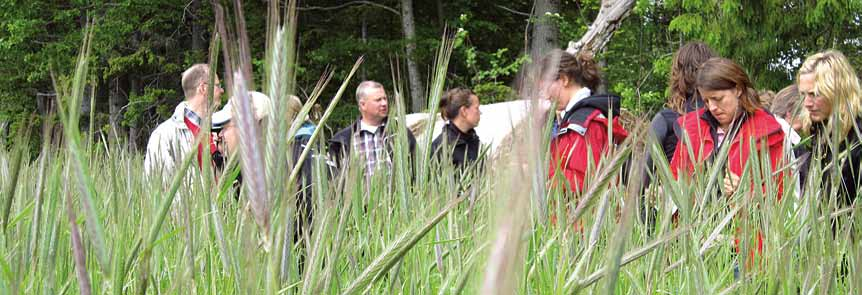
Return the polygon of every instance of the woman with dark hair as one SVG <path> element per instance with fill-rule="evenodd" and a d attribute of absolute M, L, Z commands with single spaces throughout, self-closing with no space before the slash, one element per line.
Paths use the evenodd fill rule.
<path fill-rule="evenodd" d="M 432 150 L 438 158 L 443 158 L 441 153 L 449 154 L 453 164 L 458 167 L 462 167 L 477 160 L 480 147 L 480 140 L 474 129 L 479 123 L 481 115 L 479 97 L 469 89 L 463 88 L 454 88 L 446 92 L 439 101 L 440 116 L 447 121 L 442 132 L 432 143 Z"/>
<path fill-rule="evenodd" d="M 582 52 L 576 56 L 561 50 L 554 50 L 541 61 L 544 75 L 541 90 L 555 105 L 556 118 L 551 143 L 551 162 L 549 176 L 553 179 L 557 171 L 562 172 L 568 182 L 570 191 L 579 192 L 583 190 L 585 175 L 594 169 L 612 144 L 619 144 L 629 135 L 619 121 L 620 107 L 620 100 L 618 96 L 604 94 L 595 95 L 591 92 L 597 88 L 601 80 L 601 74 L 591 54 Z"/>
<path fill-rule="evenodd" d="M 660 145 L 667 160 L 671 161 L 678 142 L 679 126 L 677 119 L 686 113 L 694 111 L 703 106 L 703 102 L 695 88 L 695 77 L 699 66 L 709 59 L 717 56 L 714 51 L 702 42 L 689 42 L 681 47 L 675 54 L 672 61 L 669 85 L 671 94 L 667 102 L 667 108 L 661 110 L 653 118 L 651 124 L 651 133 Z M 647 152 L 647 168 L 652 169 L 652 156 Z"/>
<path fill-rule="evenodd" d="M 712 58 L 703 64 L 697 73 L 695 84 L 705 103 L 705 108 L 687 114 L 679 119 L 679 123 L 688 141 L 681 137 L 671 162 L 671 169 L 675 177 L 682 175 L 692 175 L 696 169 L 702 167 L 702 163 L 715 160 L 715 154 L 721 149 L 723 144 L 729 145 L 726 166 L 728 172 L 725 181 L 725 195 L 733 192 L 752 152 L 768 153 L 771 161 L 770 167 L 763 167 L 765 171 L 776 171 L 778 163 L 784 158 L 784 133 L 781 126 L 774 116 L 767 112 L 762 106 L 750 79 L 741 67 L 732 61 L 724 58 Z M 752 151 L 751 145 L 757 150 Z"/>
<path fill-rule="evenodd" d="M 676 178 L 687 178 L 696 173 L 703 174 L 705 164 L 723 163 L 725 173 L 723 191 L 725 195 L 732 195 L 739 185 L 740 179 L 749 159 L 757 154 L 768 155 L 770 162 L 765 165 L 754 163 L 747 168 L 752 172 L 759 172 L 762 177 L 752 177 L 752 179 L 768 179 L 772 176 L 778 190 L 777 200 L 781 199 L 783 183 L 783 173 L 772 174 L 783 161 L 785 154 L 784 146 L 785 136 L 781 126 L 774 116 L 764 109 L 749 77 L 741 67 L 731 60 L 722 58 L 711 58 L 699 67 L 695 81 L 695 85 L 705 104 L 704 108 L 686 114 L 678 120 L 683 131 L 671 162 L 671 170 Z M 764 247 L 761 233 L 757 231 L 749 257 L 753 259 L 755 253 L 760 253 Z M 727 148 L 726 161 L 721 161 L 719 151 Z M 763 186 L 752 181 L 751 185 L 753 189 Z M 746 265 L 750 264 L 752 260 L 747 260 Z M 739 238 L 735 244 L 739 246 Z M 753 168 L 757 164 L 760 168 Z"/>

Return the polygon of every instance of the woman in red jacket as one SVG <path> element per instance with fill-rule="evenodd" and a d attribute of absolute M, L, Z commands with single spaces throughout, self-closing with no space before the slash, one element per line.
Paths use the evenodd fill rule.
<path fill-rule="evenodd" d="M 604 94 L 598 95 L 593 94 L 593 90 L 597 88 L 601 80 L 599 69 L 590 54 L 582 53 L 576 56 L 561 50 L 554 50 L 545 57 L 542 62 L 543 72 L 550 74 L 543 86 L 546 95 L 556 106 L 555 113 L 556 117 L 551 144 L 551 162 L 549 175 L 552 180 L 558 171 L 563 173 L 571 191 L 579 192 L 584 189 L 584 179 L 588 172 L 594 172 L 596 167 L 611 145 L 621 143 L 629 135 L 619 122 L 620 100 L 618 96 Z M 608 130 L 611 125 L 611 139 Z"/>
<path fill-rule="evenodd" d="M 730 144 L 726 164 L 727 172 L 725 193 L 734 189 L 751 153 L 750 145 L 753 141 L 757 153 L 767 152 L 770 158 L 771 169 L 775 170 L 784 156 L 783 151 L 784 134 L 780 125 L 773 115 L 767 112 L 762 106 L 749 78 L 741 67 L 729 59 L 713 58 L 705 62 L 698 71 L 695 84 L 706 106 L 680 118 L 679 123 L 689 140 L 680 139 L 671 162 L 671 170 L 678 179 L 681 174 L 691 176 L 695 171 L 700 172 L 706 171 L 703 164 L 713 162 L 714 154 L 720 150 L 723 144 Z"/>
<path fill-rule="evenodd" d="M 712 58 L 705 62 L 698 71 L 695 84 L 706 106 L 696 111 L 689 113 L 678 119 L 684 135 L 689 139 L 680 138 L 670 167 L 676 177 L 689 177 L 694 173 L 702 173 L 706 171 L 704 164 L 716 162 L 715 156 L 724 146 L 729 144 L 727 158 L 724 164 L 726 169 L 724 189 L 725 196 L 731 194 L 739 184 L 739 178 L 752 154 L 751 145 L 755 148 L 755 152 L 761 155 L 769 154 L 770 167 L 763 167 L 764 175 L 771 175 L 777 168 L 784 156 L 784 132 L 775 118 L 763 108 L 749 78 L 741 67 L 732 61 L 724 58 Z M 762 251 L 763 244 L 761 234 L 757 231 L 755 249 L 758 253 Z M 779 187 L 778 200 L 781 196 L 781 174 L 775 177 Z M 750 251 L 750 258 L 753 259 L 755 251 Z"/>

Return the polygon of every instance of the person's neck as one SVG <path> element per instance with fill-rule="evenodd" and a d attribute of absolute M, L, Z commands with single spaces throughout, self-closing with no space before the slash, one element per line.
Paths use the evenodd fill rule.
<path fill-rule="evenodd" d="M 206 109 L 207 111 L 206 104 L 206 100 L 204 99 L 197 98 L 193 98 L 188 100 L 187 99 L 187 104 L 189 109 L 190 109 L 197 114 L 197 115 L 202 116 L 206 115 Z"/>
<path fill-rule="evenodd" d="M 471 126 L 466 122 L 462 120 L 452 120 L 451 123 L 452 124 L 461 132 L 465 134 L 466 134 L 471 130 L 474 128 Z"/>
<path fill-rule="evenodd" d="M 564 92 L 562 97 L 566 100 L 564 101 L 560 101 L 557 106 L 558 110 L 556 111 L 561 112 L 568 111 L 569 106 L 576 98 L 576 94 L 584 88 L 580 86 L 576 85 L 572 85 Z"/>
<path fill-rule="evenodd" d="M 372 119 L 365 116 L 362 116 L 361 119 L 362 123 L 367 124 L 365 125 L 376 127 L 382 125 L 383 119 Z"/>

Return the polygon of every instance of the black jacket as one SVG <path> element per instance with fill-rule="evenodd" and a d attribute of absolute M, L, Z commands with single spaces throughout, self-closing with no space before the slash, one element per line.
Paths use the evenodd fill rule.
<path fill-rule="evenodd" d="M 359 129 L 361 117 L 349 126 L 335 133 L 329 141 L 328 153 L 339 169 L 343 166 L 342 160 L 349 159 L 352 147 L 352 141 L 355 131 L 356 133 Z M 411 158 L 414 153 L 416 144 L 416 140 L 412 133 L 408 130 L 406 130 Z M 383 129 L 386 135 L 387 133 L 387 139 L 391 138 L 395 135 L 389 132 L 392 131 Z M 391 140 L 387 140 L 389 153 L 391 154 L 392 150 Z M 384 119 L 384 124 L 381 128 L 385 128 L 388 126 L 387 119 Z"/>
<path fill-rule="evenodd" d="M 439 159 L 443 159 L 443 153 L 450 153 L 452 162 L 455 166 L 462 167 L 477 160 L 480 148 L 480 140 L 474 129 L 466 133 L 461 132 L 454 124 L 448 123 L 443 128 L 441 133 L 432 143 L 432 150 L 435 156 Z M 443 146 L 444 140 L 448 146 Z"/>
<path fill-rule="evenodd" d="M 317 157 L 316 149 L 313 149 L 306 157 L 302 165 L 296 182 L 298 186 L 298 195 L 296 201 L 297 209 L 300 215 L 296 227 L 296 233 L 297 237 L 301 237 L 302 231 L 307 228 L 309 231 L 313 216 L 313 183 L 312 172 L 313 164 Z M 305 122 L 297 132 L 294 137 L 294 141 L 292 145 L 292 153 L 288 172 L 298 161 L 305 147 L 310 144 L 311 136 L 316 128 L 316 126 L 310 122 Z"/>
<path fill-rule="evenodd" d="M 650 127 L 650 135 L 654 137 L 661 146 L 663 152 L 669 164 L 674 154 L 682 130 L 677 120 L 681 115 L 674 110 L 666 108 L 661 110 L 653 117 Z M 643 186 L 647 187 L 651 182 L 650 174 L 655 172 L 654 162 L 647 146 L 645 159 L 647 171 L 644 172 L 644 181 Z M 690 97 L 684 104 L 685 112 L 691 112 L 703 107 L 703 101 L 696 97 Z"/>
<path fill-rule="evenodd" d="M 838 152 L 841 153 L 849 148 L 848 158 L 844 159 L 841 167 L 840 176 L 842 180 L 840 185 L 839 192 L 833 192 L 829 186 L 829 175 L 835 170 L 830 168 L 823 171 L 823 183 L 826 188 L 825 195 L 838 197 L 838 205 L 842 207 L 849 206 L 855 200 L 858 190 L 860 178 L 860 163 L 862 163 L 862 144 L 856 130 L 862 131 L 862 117 L 856 119 L 855 123 L 856 127 L 851 129 L 838 148 Z M 821 167 L 825 167 L 831 163 L 834 157 L 828 144 L 828 139 L 831 135 L 829 131 L 825 128 L 824 124 L 816 124 L 813 126 L 812 153 L 803 163 L 802 170 L 808 172 L 813 158 L 817 157 L 821 159 L 820 163 Z"/>

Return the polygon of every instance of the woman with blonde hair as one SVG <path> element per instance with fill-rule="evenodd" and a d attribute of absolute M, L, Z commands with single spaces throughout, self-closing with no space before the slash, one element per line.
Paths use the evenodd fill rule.
<path fill-rule="evenodd" d="M 838 192 L 831 192 L 831 186 L 826 186 L 826 195 L 840 196 L 839 203 L 842 207 L 851 204 L 856 197 L 859 185 L 859 165 L 862 160 L 862 151 L 859 134 L 862 123 L 862 88 L 855 71 L 845 56 L 839 51 L 829 50 L 809 56 L 800 68 L 797 78 L 799 91 L 804 108 L 808 111 L 811 122 L 810 132 L 813 136 L 812 155 L 804 165 L 808 168 L 814 159 L 818 159 L 824 175 L 831 175 L 824 181 L 829 182 L 834 174 L 840 181 Z M 829 168 L 841 166 L 840 171 Z M 842 158 L 845 153 L 848 158 Z"/>

